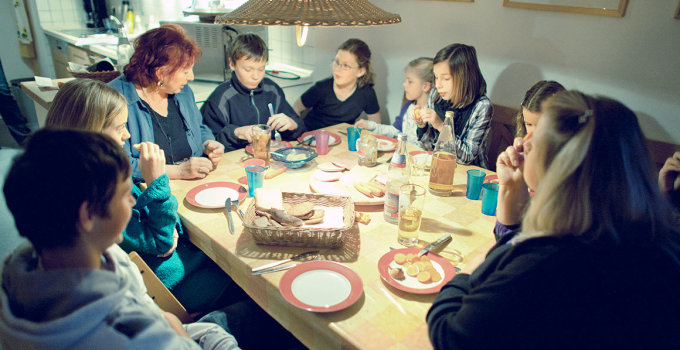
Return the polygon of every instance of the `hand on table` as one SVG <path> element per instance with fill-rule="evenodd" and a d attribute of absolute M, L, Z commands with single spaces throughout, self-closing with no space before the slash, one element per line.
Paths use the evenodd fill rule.
<path fill-rule="evenodd" d="M 139 167 L 145 182 L 148 186 L 156 179 L 165 173 L 165 163 L 166 161 L 164 152 L 157 144 L 150 142 L 143 142 L 134 146 L 140 151 L 139 162 Z"/>
<path fill-rule="evenodd" d="M 217 166 L 221 158 L 224 153 L 224 145 L 214 140 L 208 140 L 203 143 L 204 154 L 206 154 L 214 166 L 211 170 L 214 170 Z"/>
<path fill-rule="evenodd" d="M 365 129 L 367 129 L 369 125 L 369 123 L 367 120 L 363 119 L 358 119 L 360 120 L 357 120 L 354 126 L 358 128 Z"/>
<path fill-rule="evenodd" d="M 665 194 L 669 194 L 676 191 L 680 191 L 680 150 L 666 160 L 662 168 L 659 173 L 659 184 L 661 191 Z"/>
<path fill-rule="evenodd" d="M 429 108 L 423 107 L 420 111 L 420 115 L 422 119 L 422 122 L 428 123 L 434 127 L 436 129 L 440 131 L 442 129 L 443 125 L 443 121 L 442 121 L 434 110 Z"/>
<path fill-rule="evenodd" d="M 242 126 L 235 129 L 234 132 L 235 136 L 239 138 L 239 139 L 246 140 L 250 143 L 252 143 L 252 125 L 245 125 L 247 126 Z"/>
<path fill-rule="evenodd" d="M 267 125 L 281 132 L 289 130 L 294 130 L 298 128 L 297 123 L 293 119 L 282 113 L 278 113 L 270 117 L 267 122 Z"/>
<path fill-rule="evenodd" d="M 163 254 L 159 255 L 156 256 L 161 258 L 166 257 L 170 255 L 174 252 L 177 247 L 178 241 L 178 233 L 176 229 L 173 232 L 173 244 L 169 250 Z"/>
<path fill-rule="evenodd" d="M 205 178 L 213 169 L 213 163 L 208 158 L 200 157 L 191 157 L 187 161 L 177 165 L 167 165 L 168 176 L 172 179 L 183 179 L 187 180 Z"/>

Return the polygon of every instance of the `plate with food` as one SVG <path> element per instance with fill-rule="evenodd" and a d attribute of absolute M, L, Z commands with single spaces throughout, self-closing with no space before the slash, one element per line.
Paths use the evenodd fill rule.
<path fill-rule="evenodd" d="M 313 192 L 337 195 L 349 195 L 353 200 L 355 205 L 382 205 L 384 202 L 385 192 L 386 192 L 384 175 L 387 169 L 388 164 L 382 164 L 376 167 L 370 168 L 360 166 L 354 167 L 348 171 L 343 173 L 339 180 L 330 179 L 320 178 L 319 173 L 312 173 L 310 177 L 310 187 Z"/>
<path fill-rule="evenodd" d="M 380 135 L 373 135 L 376 137 L 377 145 L 377 150 L 381 152 L 387 152 L 395 150 L 397 146 L 398 142 L 396 139 Z"/>
<path fill-rule="evenodd" d="M 316 146 L 316 143 L 314 139 L 315 135 L 315 131 L 309 131 L 304 133 L 297 139 L 300 143 L 305 144 L 311 146 Z M 329 146 L 333 146 L 339 144 L 341 141 L 341 136 L 333 132 L 330 132 L 329 139 Z"/>
<path fill-rule="evenodd" d="M 354 304 L 363 295 L 363 284 L 359 275 L 350 268 L 343 264 L 331 261 L 311 261 L 301 263 L 287 271 L 281 278 L 279 286 L 282 297 L 292 305 L 304 310 L 323 313 L 342 310 Z"/>
<path fill-rule="evenodd" d="M 275 151 L 281 148 L 292 147 L 291 143 L 287 141 L 272 141 L 274 140 L 270 141 L 270 149 L 271 151 Z M 245 151 L 249 154 L 253 154 L 254 152 L 252 144 L 248 144 L 245 148 Z"/>
<path fill-rule="evenodd" d="M 231 197 L 232 201 L 238 200 L 241 202 L 246 198 L 247 191 L 242 185 L 231 182 L 210 182 L 195 187 L 190 190 L 185 197 L 188 202 L 194 206 L 202 208 L 214 209 L 217 208 L 224 208 L 226 199 Z"/>
<path fill-rule="evenodd" d="M 416 294 L 431 294 L 438 293 L 444 285 L 456 274 L 454 266 L 446 259 L 439 255 L 431 252 L 419 257 L 417 255 L 420 250 L 419 248 L 406 248 L 393 250 L 383 255 L 378 262 L 379 273 L 384 281 L 391 286 L 403 291 Z"/>

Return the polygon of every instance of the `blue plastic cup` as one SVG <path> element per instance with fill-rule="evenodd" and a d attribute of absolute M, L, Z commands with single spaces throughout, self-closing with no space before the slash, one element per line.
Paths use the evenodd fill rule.
<path fill-rule="evenodd" d="M 486 215 L 492 216 L 496 215 L 497 199 L 498 195 L 498 191 L 499 185 L 494 183 L 484 183 L 482 186 L 482 205 L 481 212 Z"/>
<path fill-rule="evenodd" d="M 248 188 L 248 192 L 250 197 L 254 197 L 254 192 L 256 188 L 261 188 L 263 184 L 265 167 L 257 165 L 247 166 L 246 169 Z"/>
<path fill-rule="evenodd" d="M 483 182 L 486 175 L 484 171 L 473 169 L 467 171 L 467 181 L 466 198 L 473 200 L 479 200 Z"/>
<path fill-rule="evenodd" d="M 348 127 L 347 129 L 348 145 L 348 150 L 351 151 L 357 151 L 356 144 L 357 146 L 357 141 L 360 137 L 361 129 L 357 127 Z"/>

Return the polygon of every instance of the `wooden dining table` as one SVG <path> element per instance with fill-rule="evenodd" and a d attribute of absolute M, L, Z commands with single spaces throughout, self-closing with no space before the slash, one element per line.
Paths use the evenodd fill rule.
<path fill-rule="evenodd" d="M 357 206 L 357 210 L 365 212 L 372 219 L 367 225 L 356 222 L 347 235 L 343 245 L 336 249 L 321 249 L 320 258 L 342 263 L 358 274 L 363 283 L 363 295 L 352 305 L 342 310 L 328 313 L 316 313 L 297 308 L 284 299 L 278 288 L 285 271 L 253 276 L 250 269 L 310 250 L 306 248 L 258 245 L 245 230 L 237 215 L 233 215 L 235 222 L 235 234 L 229 233 L 225 209 L 206 209 L 193 206 L 185 198 L 189 191 L 199 185 L 217 181 L 236 182 L 245 175 L 243 161 L 252 157 L 241 149 L 225 154 L 216 169 L 202 180 L 171 180 L 170 186 L 179 203 L 178 211 L 191 241 L 214 261 L 259 305 L 306 346 L 312 349 L 431 349 L 425 316 L 437 294 L 412 294 L 394 288 L 382 280 L 378 268 L 378 260 L 392 248 L 402 248 L 397 241 L 397 225 L 386 222 L 383 218 L 382 205 Z M 444 233 L 451 233 L 453 238 L 449 244 L 435 251 L 458 267 L 462 267 L 476 257 L 483 254 L 494 239 L 492 232 L 496 217 L 481 214 L 481 200 L 470 200 L 465 197 L 466 171 L 477 167 L 458 165 L 456 169 L 453 196 L 441 197 L 427 193 L 420 230 L 419 245 L 423 246 L 434 241 Z M 300 169 L 290 169 L 275 178 L 264 180 L 264 187 L 279 188 L 284 191 L 310 193 L 309 178 L 321 163 L 344 159 L 356 159 L 357 154 L 348 150 L 345 132 L 349 124 L 339 124 L 325 129 L 340 135 L 342 140 L 325 155 L 321 155 Z M 411 181 L 427 188 L 429 172 L 422 176 L 412 176 Z M 393 152 L 379 152 L 378 161 L 384 163 L 390 159 Z M 245 211 L 252 202 L 252 197 L 239 205 Z M 462 253 L 463 261 L 457 261 L 455 253 Z M 416 146 L 408 145 L 409 150 L 416 150 Z M 267 336 L 266 330 L 262 330 L 262 336 Z"/>

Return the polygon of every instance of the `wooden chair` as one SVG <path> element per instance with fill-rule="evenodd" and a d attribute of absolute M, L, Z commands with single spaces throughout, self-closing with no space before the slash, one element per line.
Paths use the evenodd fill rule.
<path fill-rule="evenodd" d="M 190 323 L 194 321 L 183 306 L 165 286 L 141 257 L 137 252 L 133 251 L 129 253 L 130 260 L 131 259 L 139 269 L 147 289 L 147 293 L 162 310 L 169 312 L 175 315 L 184 323 Z"/>
<path fill-rule="evenodd" d="M 500 105 L 493 104 L 493 112 L 490 129 L 487 141 L 487 157 L 489 165 L 489 170 L 496 171 L 496 162 L 498 155 L 504 151 L 509 146 L 513 143 L 515 131 L 515 124 L 514 120 L 517 113 L 516 109 Z"/>

